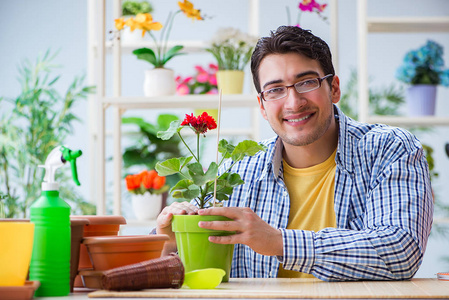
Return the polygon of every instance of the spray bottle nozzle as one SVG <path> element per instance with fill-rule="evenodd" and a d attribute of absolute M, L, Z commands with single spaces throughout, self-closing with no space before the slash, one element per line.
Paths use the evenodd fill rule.
<path fill-rule="evenodd" d="M 76 170 L 76 159 L 82 155 L 84 153 L 80 150 L 73 151 L 63 146 L 61 147 L 62 155 L 62 159 L 65 163 L 65 161 L 69 161 L 70 162 L 70 166 L 72 170 L 72 175 L 74 182 L 75 180 L 76 185 L 81 185 L 78 179 L 78 173 Z"/>
<path fill-rule="evenodd" d="M 42 184 L 42 191 L 54 190 L 58 190 L 59 186 L 55 181 L 55 173 L 56 169 L 64 165 L 68 160 L 71 165 L 72 175 L 74 182 L 78 185 L 80 185 L 77 174 L 76 162 L 76 158 L 82 155 L 82 151 L 80 150 L 73 151 L 63 146 L 58 146 L 51 151 L 46 160 L 44 165 L 38 166 L 45 168 L 45 172 L 44 181 Z"/>
<path fill-rule="evenodd" d="M 72 175 L 73 178 L 75 182 L 79 187 L 80 184 L 77 174 L 76 159 L 77 158 L 82 155 L 82 151 L 80 150 L 73 151 L 63 146 L 61 147 L 62 153 L 62 160 L 65 161 L 69 161 L 71 165 Z"/>

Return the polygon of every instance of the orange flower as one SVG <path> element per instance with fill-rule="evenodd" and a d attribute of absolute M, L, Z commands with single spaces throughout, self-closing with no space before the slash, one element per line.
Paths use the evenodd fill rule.
<path fill-rule="evenodd" d="M 140 188 L 140 182 L 141 184 L 140 176 L 138 175 L 129 175 L 125 177 L 127 188 L 129 191 L 134 190 Z"/>
<path fill-rule="evenodd" d="M 154 188 L 154 181 L 157 176 L 158 176 L 156 171 L 154 170 L 150 170 L 152 171 L 146 171 L 142 178 L 142 183 L 145 188 L 148 189 Z"/>
<path fill-rule="evenodd" d="M 178 2 L 178 4 L 181 10 L 187 17 L 192 19 L 193 20 L 203 20 L 200 10 L 194 8 L 193 4 L 187 0 L 184 0 L 184 2 Z"/>
<path fill-rule="evenodd" d="M 162 176 L 155 175 L 157 176 L 154 179 L 153 184 L 153 188 L 157 190 L 162 188 L 165 184 L 166 180 L 166 177 Z"/>
<path fill-rule="evenodd" d="M 133 194 L 144 194 L 145 192 L 149 192 L 152 194 L 160 194 L 166 192 L 170 187 L 164 183 L 166 183 L 166 178 L 158 175 L 158 173 L 154 170 L 149 171 L 145 170 L 137 174 L 133 174 L 125 176 L 126 185 L 129 192 Z"/>

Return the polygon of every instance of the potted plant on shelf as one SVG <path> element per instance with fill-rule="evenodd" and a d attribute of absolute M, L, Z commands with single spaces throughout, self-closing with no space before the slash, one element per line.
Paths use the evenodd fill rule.
<path fill-rule="evenodd" d="M 153 8 L 149 1 L 141 1 L 127 0 L 122 2 L 122 15 L 125 21 L 132 17 L 134 17 L 138 14 L 153 13 Z M 142 42 L 144 40 L 142 35 L 138 31 L 131 32 L 130 28 L 128 27 L 123 29 L 123 31 L 120 37 L 122 43 L 126 44 L 130 44 Z"/>
<path fill-rule="evenodd" d="M 159 176 L 155 170 L 151 170 L 149 171 L 145 170 L 139 173 L 127 175 L 125 178 L 127 189 L 132 195 L 132 205 L 134 213 L 138 220 L 151 220 L 155 219 L 162 209 L 163 198 L 162 197 L 163 193 L 168 191 L 169 187 L 166 183 L 166 178 L 163 176 Z"/>
<path fill-rule="evenodd" d="M 444 70 L 443 50 L 442 46 L 433 41 L 429 40 L 425 45 L 416 50 L 412 50 L 407 53 L 404 58 L 403 63 L 397 70 L 396 75 L 397 79 L 411 86 L 407 89 L 406 98 L 409 115 L 415 116 L 420 115 L 434 115 L 435 109 L 436 95 L 437 85 L 449 86 L 449 69 Z"/>
<path fill-rule="evenodd" d="M 178 95 L 197 94 L 218 94 L 217 85 L 217 81 L 216 74 L 218 70 L 218 65 L 214 64 L 209 64 L 207 68 L 205 68 L 199 65 L 195 65 L 196 74 L 192 76 L 182 77 L 177 75 L 176 79 L 177 86 L 176 91 Z M 218 109 L 195 109 L 194 112 L 195 115 L 199 115 L 203 111 L 205 111 L 215 119 L 219 118 L 218 117 Z"/>
<path fill-rule="evenodd" d="M 178 2 L 179 10 L 174 13 L 170 12 L 164 26 L 159 22 L 153 21 L 153 16 L 149 13 L 139 14 L 134 18 L 125 19 L 121 18 L 115 20 L 115 27 L 119 31 L 129 27 L 132 33 L 135 29 L 140 29 L 143 37 L 147 32 L 154 44 L 154 50 L 149 48 L 140 48 L 133 51 L 137 58 L 146 61 L 155 67 L 145 72 L 144 89 L 145 96 L 156 96 L 171 95 L 175 94 L 176 89 L 173 70 L 165 68 L 165 64 L 174 57 L 183 54 L 179 52 L 183 49 L 183 45 L 178 45 L 168 48 L 168 41 L 175 17 L 182 12 L 184 15 L 193 20 L 204 20 L 199 10 L 194 8 L 193 4 L 187 0 L 183 2 Z M 158 40 L 152 31 L 161 31 Z"/>
<path fill-rule="evenodd" d="M 212 54 L 218 63 L 219 70 L 217 73 L 217 79 L 218 89 L 222 91 L 223 94 L 241 94 L 243 90 L 244 74 L 244 69 L 250 60 L 253 49 L 258 39 L 237 29 L 229 27 L 230 28 L 220 28 L 215 35 L 215 37 L 211 42 L 211 46 L 205 50 Z"/>
<path fill-rule="evenodd" d="M 170 191 L 173 198 L 182 199 L 195 202 L 199 208 L 206 208 L 212 206 L 222 205 L 222 201 L 228 200 L 235 187 L 244 183 L 239 174 L 229 172 L 233 165 L 247 156 L 252 156 L 261 151 L 266 151 L 265 147 L 251 140 L 245 140 L 234 146 L 223 139 L 219 142 L 218 149 L 222 156 L 221 162 L 211 162 L 206 170 L 201 163 L 200 140 L 208 130 L 216 129 L 217 125 L 214 119 L 205 112 L 198 116 L 187 115 L 183 121 L 173 121 L 169 129 L 158 133 L 159 138 L 168 139 L 177 134 L 191 155 L 187 157 L 173 158 L 156 164 L 156 169 L 161 176 L 166 176 L 172 174 L 180 174 L 182 178 Z M 209 230 L 198 227 L 198 221 L 226 220 L 226 218 L 219 216 L 177 215 L 173 217 L 172 229 L 175 233 L 179 255 L 185 267 L 186 272 L 206 268 L 222 268 L 226 273 L 223 281 L 228 281 L 233 249 L 233 245 L 224 245 L 211 243 L 207 238 L 211 235 L 222 235 L 231 234 L 230 232 Z M 196 151 L 190 148 L 181 135 L 181 129 L 190 128 L 196 136 Z M 218 175 L 219 168 L 228 157 L 234 162 L 228 169 L 223 171 Z"/>

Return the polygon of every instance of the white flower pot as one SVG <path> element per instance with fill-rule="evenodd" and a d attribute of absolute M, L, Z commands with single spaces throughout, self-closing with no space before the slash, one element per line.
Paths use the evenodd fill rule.
<path fill-rule="evenodd" d="M 156 69 L 146 70 L 145 73 L 145 78 L 143 87 L 145 96 L 149 97 L 174 95 L 176 91 L 176 85 L 174 77 L 174 71 L 170 69 L 160 68 L 154 68 Z"/>
<path fill-rule="evenodd" d="M 138 220 L 155 220 L 161 211 L 162 207 L 162 194 L 150 194 L 149 192 L 145 192 L 145 194 L 141 195 L 132 195 L 132 203 L 133 211 L 135 215 Z"/>
<path fill-rule="evenodd" d="M 435 114 L 435 109 L 437 85 L 429 85 L 421 84 L 419 85 L 414 85 L 408 88 L 406 94 L 406 99 L 409 116 L 427 116 Z"/>
<path fill-rule="evenodd" d="M 136 29 L 135 30 L 131 32 L 130 28 L 127 25 L 121 32 L 120 39 L 122 44 L 129 45 L 135 45 L 141 43 L 146 39 L 142 36 L 142 30 Z M 125 17 L 125 21 L 130 18 L 131 17 Z M 136 16 L 131 16 L 134 17 Z"/>

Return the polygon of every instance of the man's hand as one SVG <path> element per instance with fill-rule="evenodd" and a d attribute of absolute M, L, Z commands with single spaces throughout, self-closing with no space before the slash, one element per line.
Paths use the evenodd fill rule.
<path fill-rule="evenodd" d="M 274 255 L 283 256 L 283 243 L 281 231 L 272 227 L 264 221 L 249 208 L 231 207 L 220 207 L 214 208 L 202 209 L 198 211 L 198 215 L 218 215 L 228 217 L 232 221 L 223 221 L 199 222 L 199 227 L 207 229 L 230 231 L 235 231 L 237 234 L 226 236 L 210 236 L 209 241 L 220 244 L 236 244 L 238 243 L 247 245 L 259 254 L 272 256 Z"/>
<path fill-rule="evenodd" d="M 162 257 L 176 251 L 176 242 L 175 235 L 172 231 L 171 221 L 172 222 L 173 215 L 193 215 L 197 214 L 198 208 L 190 203 L 188 202 L 175 202 L 170 205 L 164 208 L 157 218 L 157 225 L 156 230 L 157 234 L 164 234 L 168 235 L 170 239 L 164 244 L 164 248 L 162 252 Z"/>

